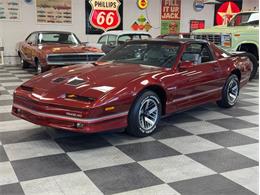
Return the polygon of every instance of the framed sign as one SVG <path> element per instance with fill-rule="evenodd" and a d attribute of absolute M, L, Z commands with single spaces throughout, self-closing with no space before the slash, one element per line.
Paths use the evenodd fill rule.
<path fill-rule="evenodd" d="M 87 0 L 85 1 L 86 17 L 86 34 L 101 34 L 105 31 L 112 30 L 122 30 L 123 28 L 123 0 Z"/>
<path fill-rule="evenodd" d="M 228 23 L 235 14 L 240 12 L 242 8 L 242 5 L 243 1 L 241 0 L 228 0 L 230 1 L 222 0 L 217 0 L 222 3 L 218 4 L 216 4 L 215 7 L 215 18 L 214 25 L 224 25 L 228 24 Z"/>
<path fill-rule="evenodd" d="M 21 20 L 20 11 L 21 13 L 20 7 L 21 9 L 21 4 L 20 0 L 0 0 L 0 21 L 2 20 L 15 21 L 19 21 Z"/>
<path fill-rule="evenodd" d="M 193 30 L 204 29 L 205 27 L 205 20 L 191 20 L 190 23 L 190 32 L 195 31 Z"/>
<path fill-rule="evenodd" d="M 180 32 L 180 22 L 181 4 L 181 0 L 162 0 L 161 15 L 161 34 L 165 34 L 178 33 Z"/>
<path fill-rule="evenodd" d="M 37 23 L 40 24 L 71 24 L 72 22 L 72 9 L 71 0 L 54 0 L 50 1 L 42 0 L 36 0 L 36 7 Z"/>

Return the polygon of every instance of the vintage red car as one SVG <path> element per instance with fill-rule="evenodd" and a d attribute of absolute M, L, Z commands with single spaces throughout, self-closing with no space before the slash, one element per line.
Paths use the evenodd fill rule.
<path fill-rule="evenodd" d="M 56 31 L 38 31 L 32 33 L 27 37 L 25 41 L 18 43 L 17 49 L 18 55 L 20 58 L 22 67 L 25 68 L 32 65 L 36 68 L 37 73 L 41 73 L 56 67 L 67 65 L 77 64 L 82 63 L 86 63 L 90 61 L 95 61 L 99 58 L 105 54 L 99 49 L 82 44 L 75 34 L 70 32 Z"/>
<path fill-rule="evenodd" d="M 210 102 L 216 102 L 219 106 L 227 108 L 234 106 L 238 99 L 240 89 L 248 82 L 252 68 L 252 63 L 244 54 L 232 55 L 218 48 L 213 44 L 202 40 L 184 39 L 163 40 L 158 38 L 150 40 L 130 41 L 115 49 L 95 63 L 84 65 L 69 66 L 52 70 L 46 73 L 36 76 L 23 84 L 15 90 L 13 104 L 12 113 L 16 116 L 36 124 L 46 126 L 81 132 L 91 133 L 127 127 L 126 131 L 133 135 L 143 137 L 155 132 L 159 119 L 172 113 Z"/>

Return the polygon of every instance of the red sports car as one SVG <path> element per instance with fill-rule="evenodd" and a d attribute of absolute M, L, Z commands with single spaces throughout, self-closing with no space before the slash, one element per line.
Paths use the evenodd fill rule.
<path fill-rule="evenodd" d="M 132 135 L 141 137 L 149 135 L 154 132 L 161 117 L 166 116 L 174 112 L 183 110 L 209 102 L 216 102 L 219 106 L 227 108 L 234 106 L 238 100 L 239 90 L 248 82 L 252 68 L 252 62 L 243 54 L 232 55 L 203 40 L 184 39 L 166 40 L 155 39 L 128 42 L 112 51 L 94 64 L 69 66 L 52 70 L 37 76 L 26 82 L 15 90 L 12 113 L 16 116 L 36 124 L 46 126 L 82 132 L 91 133 L 127 127 L 126 131 Z"/>

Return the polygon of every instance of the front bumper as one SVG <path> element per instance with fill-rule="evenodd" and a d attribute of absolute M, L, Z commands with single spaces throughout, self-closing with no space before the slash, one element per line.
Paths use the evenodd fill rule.
<path fill-rule="evenodd" d="M 47 109 L 39 111 L 40 110 L 31 109 L 29 105 L 28 106 L 24 105 L 20 105 L 14 102 L 12 109 L 12 114 L 27 121 L 31 122 L 38 125 L 45 126 L 79 132 L 89 133 L 93 133 L 123 128 L 127 126 L 127 118 L 128 112 L 117 113 L 97 118 L 90 118 L 88 119 L 62 115 L 57 114 L 49 113 Z"/>

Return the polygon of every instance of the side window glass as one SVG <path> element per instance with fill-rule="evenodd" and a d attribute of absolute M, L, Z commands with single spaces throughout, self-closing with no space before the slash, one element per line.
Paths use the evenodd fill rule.
<path fill-rule="evenodd" d="M 116 41 L 117 37 L 116 35 L 109 35 L 108 37 L 108 41 L 107 41 L 109 45 L 113 45 L 112 46 L 116 45 Z"/>
<path fill-rule="evenodd" d="M 201 58 L 200 53 L 201 55 L 202 47 L 203 47 L 202 44 L 195 43 L 191 43 L 193 44 L 188 45 L 184 53 L 183 52 L 182 61 L 190 61 L 194 63 L 192 64 L 200 64 L 201 62 Z"/>
<path fill-rule="evenodd" d="M 212 54 L 211 53 L 207 45 L 203 44 L 195 43 L 194 44 L 190 44 L 186 49 L 186 50 L 183 55 L 182 58 L 183 61 L 192 61 L 194 65 L 199 64 L 200 64 L 208 62 L 213 60 Z"/>
<path fill-rule="evenodd" d="M 201 53 L 201 63 L 205 63 L 213 60 L 212 54 L 211 53 L 208 47 L 209 46 L 204 45 L 204 46 Z"/>
<path fill-rule="evenodd" d="M 106 44 L 107 36 L 105 35 L 106 36 L 102 36 L 98 41 L 99 44 Z"/>
<path fill-rule="evenodd" d="M 35 43 L 36 35 L 35 33 L 31 34 L 26 40 L 27 44 L 28 42 Z"/>

